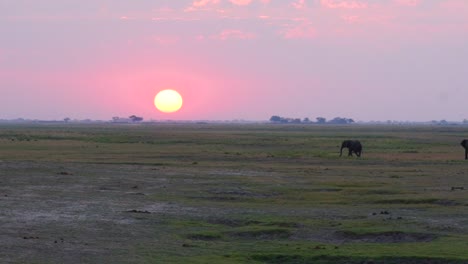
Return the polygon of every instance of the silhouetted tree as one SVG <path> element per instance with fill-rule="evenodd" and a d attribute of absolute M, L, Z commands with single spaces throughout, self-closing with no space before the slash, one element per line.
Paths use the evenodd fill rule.
<path fill-rule="evenodd" d="M 307 117 L 303 119 L 303 122 L 306 123 L 310 123 L 310 119 Z"/>
<path fill-rule="evenodd" d="M 326 122 L 326 118 L 321 117 L 317 117 L 316 119 L 318 124 L 325 124 Z"/>
<path fill-rule="evenodd" d="M 65 119 L 64 117 L 64 122 L 66 122 L 66 123 L 70 121 L 71 119 L 67 117 Z"/>
<path fill-rule="evenodd" d="M 328 123 L 333 124 L 349 124 L 354 123 L 354 120 L 352 119 L 337 117 L 335 117 L 335 118 L 329 121 Z"/>
<path fill-rule="evenodd" d="M 133 122 L 139 122 L 143 120 L 143 118 L 142 117 L 138 117 L 138 116 L 133 115 L 129 117 L 132 121 Z"/>
<path fill-rule="evenodd" d="M 271 122 L 281 122 L 281 119 L 283 119 L 279 116 L 274 115 L 274 117 L 273 115 L 270 119 Z"/>

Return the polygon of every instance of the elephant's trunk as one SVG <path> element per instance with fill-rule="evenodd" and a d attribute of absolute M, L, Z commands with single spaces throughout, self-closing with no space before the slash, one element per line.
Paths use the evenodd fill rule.
<path fill-rule="evenodd" d="M 342 151 L 344 147 L 342 146 L 340 150 L 340 158 L 342 155 Z"/>

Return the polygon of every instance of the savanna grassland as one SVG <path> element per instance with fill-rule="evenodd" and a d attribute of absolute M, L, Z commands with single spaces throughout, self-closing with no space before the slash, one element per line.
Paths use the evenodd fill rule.
<path fill-rule="evenodd" d="M 175 124 L 127 125 L 0 125 L 0 263 L 313 263 L 468 263 L 468 163 L 459 142 L 468 135 L 468 128 L 456 127 L 268 125 Z M 364 146 L 362 158 L 339 156 L 339 145 L 343 139 L 359 139 Z"/>

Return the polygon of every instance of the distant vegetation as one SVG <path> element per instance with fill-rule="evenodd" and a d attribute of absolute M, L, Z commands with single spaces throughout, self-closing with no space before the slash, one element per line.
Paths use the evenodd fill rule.
<path fill-rule="evenodd" d="M 112 122 L 115 123 L 123 123 L 140 122 L 144 120 L 144 119 L 145 118 L 134 115 L 132 115 L 127 118 L 123 118 L 116 116 L 112 118 Z"/>
<path fill-rule="evenodd" d="M 143 118 L 141 117 L 139 117 L 135 115 L 132 115 L 128 118 L 131 118 L 129 119 L 133 121 L 131 122 L 139 122 L 143 121 Z"/>
<path fill-rule="evenodd" d="M 274 115 L 268 120 L 259 121 L 238 119 L 232 120 L 151 120 L 145 119 L 141 116 L 131 115 L 132 116 L 124 117 L 115 116 L 108 120 L 86 119 L 73 119 L 68 117 L 58 120 L 54 119 L 50 120 L 32 119 L 19 118 L 13 119 L 0 119 L 0 124 L 5 123 L 87 123 L 131 123 L 135 124 L 140 123 L 165 123 L 169 122 L 184 123 L 196 123 L 200 124 L 217 123 L 262 123 L 267 122 L 281 124 L 351 124 L 356 123 L 363 124 L 386 125 L 419 125 L 442 126 L 468 126 L 468 119 L 464 119 L 460 121 L 447 120 L 413 121 L 408 120 L 404 121 L 398 120 L 373 120 L 365 121 L 361 120 L 356 122 L 354 119 L 338 117 L 328 120 L 323 117 L 316 117 L 314 120 L 307 117 L 303 118 L 293 118 Z"/>
<path fill-rule="evenodd" d="M 301 120 L 300 118 L 288 118 L 274 115 L 270 118 L 270 122 L 277 123 L 296 123 L 321 124 L 351 124 L 356 122 L 353 119 L 347 118 L 336 117 L 332 119 L 327 121 L 327 119 L 323 117 L 317 117 L 315 122 L 311 121 L 309 118 L 305 118 Z"/>

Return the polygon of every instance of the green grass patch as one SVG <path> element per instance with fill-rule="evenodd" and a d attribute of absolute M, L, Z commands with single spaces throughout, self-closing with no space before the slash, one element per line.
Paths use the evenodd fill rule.
<path fill-rule="evenodd" d="M 452 205 L 456 205 L 460 204 L 456 202 L 456 201 L 443 199 L 431 198 L 423 198 L 415 199 L 417 198 L 413 199 L 387 199 L 375 201 L 375 203 L 380 204 L 426 204 L 445 205 L 447 206 Z"/>

